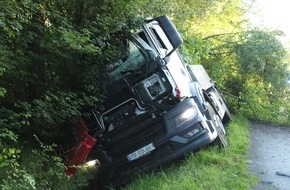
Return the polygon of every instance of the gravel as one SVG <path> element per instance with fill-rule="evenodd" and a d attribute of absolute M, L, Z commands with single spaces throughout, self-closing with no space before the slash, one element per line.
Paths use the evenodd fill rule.
<path fill-rule="evenodd" d="M 262 123 L 252 122 L 250 130 L 251 138 L 251 147 L 249 153 L 248 161 L 250 165 L 250 171 L 260 178 L 260 183 L 252 190 L 290 190 L 290 127 L 280 126 L 276 126 L 272 124 L 266 124 Z"/>

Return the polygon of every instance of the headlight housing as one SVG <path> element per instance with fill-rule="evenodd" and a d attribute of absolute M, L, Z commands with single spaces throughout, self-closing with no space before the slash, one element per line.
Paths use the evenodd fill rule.
<path fill-rule="evenodd" d="M 192 119 L 197 116 L 198 112 L 197 114 L 197 110 L 195 106 L 193 107 L 192 107 L 188 109 L 187 109 L 180 114 L 175 118 L 175 124 L 177 128 L 179 127 L 188 121 Z"/>

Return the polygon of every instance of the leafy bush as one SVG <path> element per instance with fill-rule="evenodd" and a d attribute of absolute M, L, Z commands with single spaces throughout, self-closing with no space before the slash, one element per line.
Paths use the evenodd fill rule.
<path fill-rule="evenodd" d="M 13 164 L 11 158 L 9 165 L 2 167 L 0 175 L 2 180 L 0 184 L 1 189 L 6 190 L 15 190 L 13 189 L 22 190 L 38 189 L 69 190 L 76 190 L 80 188 L 88 185 L 88 181 L 95 173 L 97 169 L 92 169 L 80 168 L 78 172 L 75 177 L 70 177 L 64 173 L 66 168 L 61 157 L 57 156 L 55 152 L 56 145 L 44 145 L 38 140 L 37 141 L 41 144 L 41 149 L 26 149 L 21 152 L 21 156 L 19 160 L 20 151 L 15 151 L 11 149 L 3 152 L 13 157 L 17 158 L 18 162 L 14 160 Z M 34 138 L 39 139 L 37 137 Z"/>
<path fill-rule="evenodd" d="M 243 91 L 238 93 L 238 95 L 234 96 L 230 94 L 225 94 L 227 100 L 229 105 L 236 111 L 232 113 L 240 113 L 248 117 L 249 119 L 262 121 L 285 125 L 290 125 L 289 113 L 290 103 L 289 95 L 287 90 L 281 90 L 277 93 L 272 93 L 262 81 L 257 76 L 251 78 L 244 82 Z"/>

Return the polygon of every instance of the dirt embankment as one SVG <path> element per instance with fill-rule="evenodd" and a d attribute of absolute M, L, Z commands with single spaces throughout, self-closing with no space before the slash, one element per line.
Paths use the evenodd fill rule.
<path fill-rule="evenodd" d="M 259 177 L 260 183 L 252 190 L 290 190 L 290 127 L 286 127 L 276 126 L 272 124 L 267 124 L 252 122 L 250 130 L 251 136 L 251 147 L 249 153 L 249 157 L 250 169 L 253 173 Z"/>

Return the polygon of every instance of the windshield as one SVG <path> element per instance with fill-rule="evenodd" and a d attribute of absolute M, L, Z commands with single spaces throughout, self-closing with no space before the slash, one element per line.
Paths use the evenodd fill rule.
<path fill-rule="evenodd" d="M 121 60 L 121 59 L 109 65 L 109 71 L 108 75 L 109 77 L 109 81 L 112 82 L 120 80 L 122 78 L 122 74 L 127 71 L 135 71 L 141 67 L 141 66 L 145 65 L 146 61 L 145 57 L 137 46 L 136 44 L 129 40 L 128 55 L 125 59 L 126 60 Z"/>

